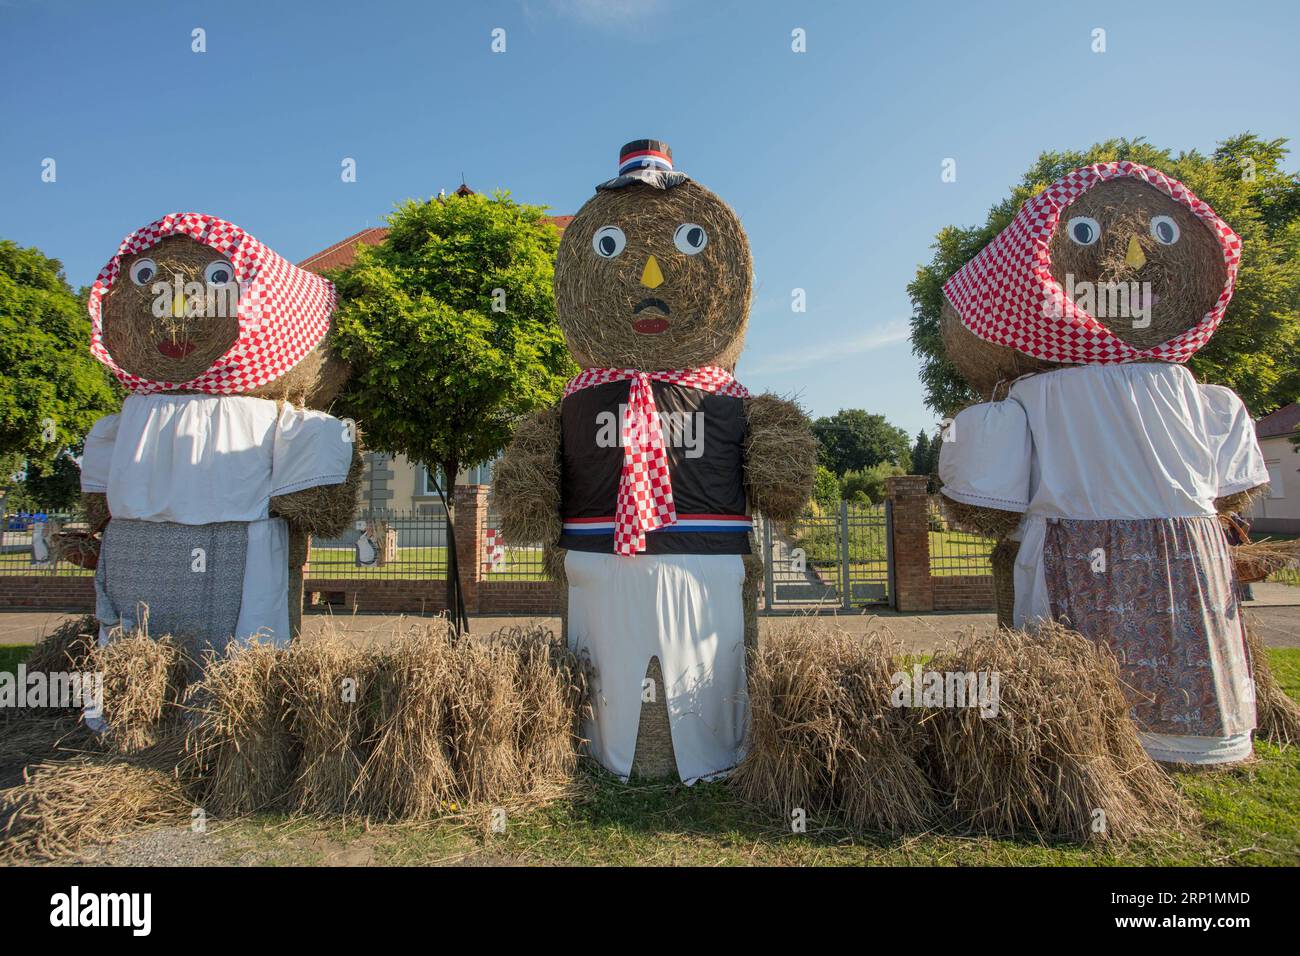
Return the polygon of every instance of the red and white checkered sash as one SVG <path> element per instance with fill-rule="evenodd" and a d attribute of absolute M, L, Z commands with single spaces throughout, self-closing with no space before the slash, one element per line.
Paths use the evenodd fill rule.
<path fill-rule="evenodd" d="M 672 383 L 730 397 L 745 398 L 750 394 L 728 371 L 715 365 L 693 369 L 643 372 L 635 369 L 598 368 L 586 369 L 568 383 L 564 392 L 565 398 L 582 389 L 613 382 L 630 380 L 629 396 L 620 425 L 620 435 L 624 454 L 614 522 L 615 554 L 632 555 L 645 551 L 645 533 L 675 524 L 677 520 L 667 456 L 651 381 Z"/>

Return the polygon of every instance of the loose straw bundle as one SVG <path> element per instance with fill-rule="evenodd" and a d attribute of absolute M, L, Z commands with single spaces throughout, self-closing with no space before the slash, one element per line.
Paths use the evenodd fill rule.
<path fill-rule="evenodd" d="M 905 714 L 890 706 L 895 649 L 875 634 L 861 639 L 823 626 L 809 618 L 772 634 L 749 657 L 752 722 L 748 752 L 730 781 L 743 798 L 787 814 L 797 810 L 822 813 L 855 828 L 894 832 L 927 827 L 938 814 L 935 799 L 918 759 L 923 751 L 919 732 Z"/>
<path fill-rule="evenodd" d="M 183 774 L 193 782 L 202 807 L 212 813 L 237 814 L 277 808 L 285 804 L 298 766 L 300 744 L 289 731 L 287 708 L 289 669 L 286 655 L 269 643 L 256 641 L 246 644 L 231 642 L 224 656 L 214 656 L 206 663 L 203 681 L 193 686 L 187 700 L 196 720 L 187 735 Z"/>
<path fill-rule="evenodd" d="M 358 783 L 365 812 L 381 818 L 425 819 L 441 815 L 449 809 L 458 796 L 451 764 L 450 698 L 456 691 L 457 669 L 451 660 L 456 646 L 445 619 L 430 625 L 410 628 L 375 654 L 372 687 L 367 690 L 375 728 L 369 755 L 359 772 Z"/>
<path fill-rule="evenodd" d="M 1124 840 L 1165 830 L 1187 820 L 1191 813 L 1165 775 L 1145 753 L 1137 737 L 1113 655 L 1104 646 L 1053 623 L 1032 634 L 1005 630 L 969 633 L 953 647 L 940 651 L 926 666 L 927 671 L 999 675 L 998 715 L 984 718 L 977 708 L 948 707 L 919 711 L 928 737 L 927 760 L 930 779 L 942 794 L 949 816 L 960 826 L 988 834 L 1085 841 Z"/>

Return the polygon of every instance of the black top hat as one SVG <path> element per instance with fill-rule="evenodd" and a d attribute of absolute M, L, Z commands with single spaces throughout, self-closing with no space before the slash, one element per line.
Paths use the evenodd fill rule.
<path fill-rule="evenodd" d="M 689 179 L 686 175 L 673 169 L 671 149 L 665 141 L 650 139 L 639 139 L 628 143 L 620 149 L 618 176 L 598 185 L 596 190 L 615 189 L 635 183 L 643 183 L 662 189 L 674 187 Z"/>

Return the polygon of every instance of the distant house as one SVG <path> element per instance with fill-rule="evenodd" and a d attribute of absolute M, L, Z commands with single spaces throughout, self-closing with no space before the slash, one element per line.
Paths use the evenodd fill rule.
<path fill-rule="evenodd" d="M 1253 532 L 1300 534 L 1300 453 L 1300 448 L 1291 440 L 1300 430 L 1300 403 L 1291 403 L 1260 419 L 1256 425 L 1257 436 L 1264 455 L 1270 478 L 1270 485 L 1267 495 L 1256 501 L 1253 506 L 1251 519 Z"/>
<path fill-rule="evenodd" d="M 423 512 L 441 511 L 442 507 L 435 486 L 425 466 L 411 462 L 404 457 L 368 452 L 360 496 L 362 508 Z M 357 248 L 361 245 L 379 245 L 388 233 L 387 227 L 368 227 L 341 240 L 298 263 L 299 267 L 318 273 L 345 268 L 355 261 Z M 458 474 L 457 485 L 491 484 L 492 467 L 490 463 L 480 467 L 464 469 Z M 574 216 L 545 216 L 545 220 L 562 233 Z M 463 183 L 454 194 L 462 196 L 471 195 L 475 192 Z"/>

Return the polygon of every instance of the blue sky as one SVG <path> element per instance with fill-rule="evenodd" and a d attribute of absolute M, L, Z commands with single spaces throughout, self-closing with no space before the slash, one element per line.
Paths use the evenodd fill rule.
<path fill-rule="evenodd" d="M 1300 5 L 1289 2 L 1148 4 L 687 2 L 683 0 L 501 0 L 471 3 L 140 0 L 130 3 L 0 0 L 0 235 L 60 258 L 73 285 L 89 284 L 124 234 L 168 211 L 192 209 L 230 218 L 294 261 L 384 217 L 396 200 L 454 189 L 463 177 L 477 191 L 508 188 L 517 199 L 573 213 L 614 170 L 619 145 L 640 136 L 667 139 L 681 168 L 728 200 L 743 218 L 754 252 L 758 287 L 739 377 L 752 389 L 798 395 L 815 415 L 861 406 L 911 431 L 931 426 L 906 334 L 910 307 L 905 288 L 942 225 L 977 223 L 1042 150 L 1078 147 L 1112 136 L 1144 136 L 1160 146 L 1205 150 L 1237 131 L 1292 138 L 1297 134 L 1295 40 L 1300 34 Z M 191 52 L 191 30 L 206 30 L 207 53 Z M 794 28 L 806 30 L 807 53 L 790 51 Z M 807 312 L 790 310 L 794 288 L 806 289 Z M 957 181 L 941 182 L 941 163 L 956 158 Z M 343 183 L 340 163 L 355 158 L 357 182 Z M 506 53 L 490 51 L 494 28 L 506 30 Z M 1106 53 L 1092 53 L 1092 30 L 1106 30 Z M 57 161 L 57 182 L 41 182 L 41 163 Z"/>

